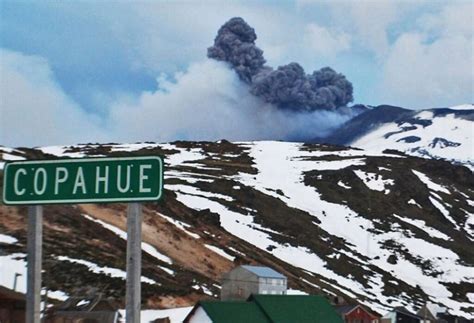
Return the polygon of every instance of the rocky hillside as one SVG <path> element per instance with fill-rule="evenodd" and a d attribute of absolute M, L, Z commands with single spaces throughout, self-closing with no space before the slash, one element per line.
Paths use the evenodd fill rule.
<path fill-rule="evenodd" d="M 1 160 L 56 158 L 74 158 L 88 156 L 161 155 L 165 157 L 165 194 L 161 202 L 144 204 L 143 243 L 143 303 L 149 307 L 170 307 L 190 304 L 199 299 L 219 296 L 220 276 L 238 263 L 268 265 L 288 276 L 291 292 L 321 293 L 358 300 L 382 314 L 391 307 L 402 305 L 415 310 L 427 301 L 446 307 L 455 314 L 474 319 L 474 175 L 468 168 L 443 161 L 412 157 L 392 151 L 382 153 L 335 146 L 278 142 L 233 143 L 221 142 L 176 142 L 169 144 L 144 143 L 127 145 L 113 144 L 90 144 L 65 147 L 49 147 L 34 149 L 0 147 Z M 61 297 L 85 286 L 96 286 L 119 303 L 123 302 L 125 287 L 125 204 L 90 205 L 45 206 L 44 247 L 44 283 L 52 296 Z M 0 205 L 0 283 L 11 286 L 14 272 L 25 272 L 25 208 Z M 24 280 L 18 286 L 24 289 Z"/>
<path fill-rule="evenodd" d="M 372 151 L 380 152 L 387 148 L 401 151 L 414 156 L 447 160 L 451 162 L 464 165 L 474 169 L 474 104 L 466 104 L 447 108 L 430 109 L 415 111 L 397 107 L 384 105 L 370 108 L 349 121 L 328 137 L 315 139 L 316 142 L 353 146 Z"/>

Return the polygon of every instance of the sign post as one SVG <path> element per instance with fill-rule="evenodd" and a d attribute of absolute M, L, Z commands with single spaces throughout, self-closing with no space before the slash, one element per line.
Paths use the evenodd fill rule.
<path fill-rule="evenodd" d="M 127 323 L 140 323 L 141 287 L 141 216 L 142 218 L 141 205 L 138 203 L 131 203 L 128 205 L 127 224 L 127 253 L 126 300 L 126 319 Z"/>
<path fill-rule="evenodd" d="M 141 206 L 138 202 L 155 201 L 161 198 L 163 190 L 163 163 L 161 158 L 156 156 L 141 156 L 139 157 L 102 158 L 65 159 L 34 161 L 19 161 L 7 163 L 4 169 L 3 203 L 7 205 L 29 205 L 27 250 L 28 254 L 27 301 L 27 323 L 40 323 L 40 315 L 41 267 L 42 251 L 42 204 L 99 203 L 129 202 L 127 218 L 127 254 L 126 299 L 126 323 L 140 323 L 141 283 Z"/>
<path fill-rule="evenodd" d="M 42 206 L 35 205 L 28 208 L 27 243 L 27 287 L 26 310 L 26 323 L 39 323 L 40 321 L 41 286 L 42 254 L 42 221 L 43 213 Z"/>

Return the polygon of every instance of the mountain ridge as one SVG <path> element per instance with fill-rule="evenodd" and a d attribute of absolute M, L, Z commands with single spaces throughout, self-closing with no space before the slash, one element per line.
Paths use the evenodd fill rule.
<path fill-rule="evenodd" d="M 474 134 L 474 104 L 465 104 L 457 106 L 433 109 L 413 110 L 387 105 L 382 105 L 368 109 L 347 122 L 326 137 L 316 138 L 311 142 L 351 146 L 381 152 L 386 149 L 394 149 L 410 155 L 427 158 L 448 160 L 453 163 L 465 165 L 474 170 L 474 144 L 473 140 Z"/>
<path fill-rule="evenodd" d="M 380 313 L 399 305 L 415 309 L 427 300 L 449 308 L 452 313 L 472 318 L 474 306 L 473 254 L 469 247 L 474 239 L 474 176 L 468 168 L 441 161 L 327 145 L 264 141 L 260 142 L 234 143 L 223 140 L 218 142 L 191 142 L 123 144 L 91 144 L 31 149 L 1 147 L 3 160 L 29 158 L 70 158 L 102 156 L 161 155 L 165 157 L 165 189 L 163 202 L 144 204 L 144 227 L 143 302 L 148 307 L 168 307 L 191 304 L 199 299 L 218 297 L 221 274 L 236 265 L 245 263 L 267 265 L 287 275 L 290 289 L 310 293 L 319 293 L 358 301 Z M 77 288 L 89 285 L 100 285 L 119 303 L 123 301 L 125 260 L 124 251 L 125 205 L 120 204 L 45 206 L 45 283 L 50 289 L 70 294 Z M 0 260 L 14 263 L 14 257 L 24 258 L 25 227 L 25 208 L 13 208 L 0 205 L 0 234 L 17 239 L 14 243 L 0 243 L 4 254 Z M 71 282 L 71 272 L 78 282 Z M 64 240 L 65 231 L 70 239 Z"/>

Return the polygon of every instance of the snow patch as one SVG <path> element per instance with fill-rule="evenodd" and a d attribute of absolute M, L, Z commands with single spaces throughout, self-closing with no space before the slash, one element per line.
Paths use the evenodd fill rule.
<path fill-rule="evenodd" d="M 25 160 L 25 158 L 21 156 L 19 156 L 7 153 L 3 153 L 2 155 L 2 159 L 6 161 L 18 161 Z"/>
<path fill-rule="evenodd" d="M 91 221 L 98 223 L 104 227 L 105 228 L 113 232 L 121 238 L 125 240 L 127 240 L 127 233 L 124 231 L 116 227 L 101 220 L 92 217 L 86 214 L 82 214 L 84 217 Z M 141 247 L 142 245 L 142 250 L 143 250 L 148 253 L 152 256 L 166 263 L 171 264 L 172 264 L 172 259 L 163 254 L 159 252 L 156 248 L 149 244 L 145 242 L 142 242 Z"/>
<path fill-rule="evenodd" d="M 200 236 L 197 234 L 191 232 L 186 229 L 187 228 L 191 227 L 190 225 L 183 222 L 179 221 L 160 213 L 156 213 L 159 215 L 164 218 L 169 222 L 176 226 L 178 228 L 183 231 L 188 235 L 195 239 L 200 239 Z"/>
<path fill-rule="evenodd" d="M 175 145 L 169 144 L 164 144 L 160 147 L 164 149 L 174 150 L 178 150 L 180 152 L 166 156 L 165 161 L 169 166 L 173 167 L 185 164 L 186 163 L 195 161 L 200 160 L 205 158 L 204 152 L 199 148 L 190 148 L 188 149 L 176 147 Z"/>
<path fill-rule="evenodd" d="M 227 259 L 233 262 L 235 258 L 235 257 L 230 255 L 223 250 L 215 246 L 207 244 L 204 244 L 206 248 L 207 248 L 218 254 Z"/>
<path fill-rule="evenodd" d="M 436 199 L 430 196 L 429 199 L 433 205 L 434 206 L 440 211 L 447 220 L 451 222 L 456 229 L 459 230 L 459 227 L 455 221 L 450 215 L 450 212 L 446 209 L 444 205 Z"/>
<path fill-rule="evenodd" d="M 384 194 L 389 194 L 391 190 L 386 187 L 390 186 L 394 186 L 394 180 L 392 179 L 383 179 L 383 177 L 379 174 L 368 172 L 367 172 L 360 170 L 354 170 L 354 172 L 364 183 L 369 189 L 377 191 L 384 192 Z"/>
<path fill-rule="evenodd" d="M 449 190 L 448 190 L 443 186 L 436 183 L 431 180 L 428 176 L 421 172 L 414 170 L 411 171 L 426 185 L 429 189 L 447 194 L 450 194 Z"/>
<path fill-rule="evenodd" d="M 347 185 L 341 181 L 340 181 L 336 184 L 346 189 L 350 189 L 353 188 Z"/>
<path fill-rule="evenodd" d="M 445 234 L 431 227 L 427 226 L 425 221 L 421 220 L 411 219 L 406 217 L 402 217 L 395 214 L 394 215 L 394 216 L 402 221 L 412 225 L 424 231 L 429 235 L 433 237 L 449 241 L 451 238 Z"/>
<path fill-rule="evenodd" d="M 472 104 L 464 104 L 460 105 L 454 106 L 449 107 L 449 109 L 456 110 L 474 110 L 474 105 Z"/>
<path fill-rule="evenodd" d="M 113 145 L 110 150 L 113 152 L 121 151 L 122 152 L 131 152 L 136 151 L 147 148 L 153 148 L 158 147 L 161 145 L 154 143 L 137 143 L 133 144 L 123 144 Z"/>
<path fill-rule="evenodd" d="M 3 234 L 0 234 L 0 243 L 9 244 L 14 244 L 19 241 L 15 238 L 14 237 Z"/>
<path fill-rule="evenodd" d="M 104 274 L 108 276 L 117 278 L 126 279 L 126 272 L 122 270 L 116 268 L 108 267 L 101 267 L 94 263 L 85 260 L 72 258 L 65 256 L 60 256 L 56 257 L 59 261 L 65 261 L 80 264 L 88 267 L 89 270 L 97 274 Z M 141 278 L 141 282 L 151 284 L 159 284 L 153 280 L 143 276 Z"/>
<path fill-rule="evenodd" d="M 148 323 L 153 321 L 159 318 L 164 318 L 169 317 L 171 323 L 179 323 L 183 322 L 185 318 L 191 311 L 193 307 L 181 307 L 177 308 L 158 310 L 142 310 L 140 314 L 141 319 L 141 323 Z M 119 311 L 123 318 L 126 314 L 124 309 Z"/>
<path fill-rule="evenodd" d="M 422 208 L 421 205 L 420 205 L 413 199 L 411 199 L 406 203 L 414 205 L 420 208 Z"/>
<path fill-rule="evenodd" d="M 203 191 L 198 191 L 195 187 L 191 186 L 176 184 L 172 184 L 174 185 L 165 185 L 165 188 L 176 192 L 181 192 L 187 194 L 196 194 L 204 197 L 211 198 L 221 199 L 230 202 L 235 200 L 233 198 L 222 194 Z"/>

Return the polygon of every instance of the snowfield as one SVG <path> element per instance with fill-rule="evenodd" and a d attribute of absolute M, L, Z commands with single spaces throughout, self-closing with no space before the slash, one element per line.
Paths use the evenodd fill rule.
<path fill-rule="evenodd" d="M 393 122 L 382 124 L 376 129 L 351 142 L 350 146 L 362 148 L 369 151 L 380 152 L 386 149 L 394 149 L 415 156 L 442 159 L 463 164 L 474 170 L 474 128 L 472 118 L 471 120 L 460 118 L 455 116 L 455 111 L 472 111 L 474 114 L 474 105 L 469 104 L 458 106 L 450 107 L 453 113 L 441 116 L 436 116 L 432 109 L 420 112 L 414 116 L 415 121 L 398 124 Z"/>
<path fill-rule="evenodd" d="M 305 152 L 300 144 L 276 142 L 255 142 L 245 144 L 259 171 L 257 175 L 240 174 L 231 179 L 244 185 L 255 188 L 263 193 L 280 199 L 289 206 L 308 212 L 320 221 L 320 227 L 330 233 L 344 239 L 353 251 L 353 253 L 341 252 L 364 265 L 375 265 L 414 287 L 419 286 L 430 296 L 431 300 L 441 302 L 453 309 L 455 313 L 463 313 L 460 309 L 469 305 L 468 303 L 454 302 L 449 299 L 452 294 L 440 281 L 458 283 L 462 281 L 474 282 L 473 268 L 459 264 L 457 255 L 442 247 L 411 237 L 406 231 L 394 226 L 391 233 L 375 234 L 366 231 L 373 228 L 373 224 L 345 206 L 324 201 L 315 189 L 303 184 L 303 172 L 311 170 L 337 170 L 353 166 L 364 165 L 365 151 L 344 151 L 342 156 L 351 158 L 334 161 L 311 161 L 310 157 L 319 157 L 331 154 L 320 152 Z M 250 214 L 244 214 L 230 210 L 220 203 L 219 200 L 233 200 L 228 197 L 199 190 L 191 185 L 172 185 L 166 186 L 177 194 L 178 201 L 197 210 L 208 209 L 220 215 L 221 225 L 229 232 L 238 237 L 242 237 L 262 250 L 272 247 L 271 254 L 293 265 L 337 281 L 340 289 L 347 295 L 355 296 L 354 292 L 373 300 L 364 302 L 368 306 L 383 311 L 393 306 L 404 305 L 403 300 L 383 296 L 384 284 L 379 276 L 375 275 L 371 280 L 370 289 L 347 277 L 342 276 L 328 269 L 325 261 L 304 247 L 295 247 L 277 243 L 266 233 L 267 229 L 254 222 L 254 217 Z M 385 260 L 389 254 L 382 246 L 384 242 L 392 239 L 397 241 L 413 255 L 421 259 L 429 259 L 435 268 L 440 267 L 447 269 L 441 278 L 428 276 L 416 265 L 403 259 L 395 265 L 387 264 Z M 354 173 L 372 190 L 389 193 L 394 180 L 356 169 Z M 442 240 L 450 240 L 448 236 L 437 230 L 426 225 L 423 221 L 406 219 L 393 215 L 404 221 Z M 447 189 L 431 180 L 420 172 L 413 171 L 430 190 L 450 193 Z M 446 218 L 453 221 L 440 202 L 434 200 L 435 206 L 441 209 Z M 359 258 L 360 253 L 371 260 L 365 262 Z M 351 228 L 350 232 L 340 223 L 347 223 Z M 339 182 L 339 186 L 350 189 L 346 184 Z M 277 194 L 276 190 L 281 190 L 284 194 Z M 381 155 L 376 151 L 373 155 Z"/>
<path fill-rule="evenodd" d="M 237 241 L 243 241 L 262 253 L 298 270 L 302 277 L 293 278 L 305 286 L 290 286 L 290 293 L 325 292 L 330 295 L 338 293 L 355 300 L 381 313 L 400 305 L 415 311 L 420 301 L 429 301 L 447 308 L 454 314 L 474 319 L 474 314 L 468 310 L 472 305 L 472 291 L 463 298 L 453 291 L 474 284 L 474 268 L 471 260 L 464 258 L 457 244 L 463 236 L 473 242 L 474 211 L 474 191 L 442 180 L 423 168 L 424 160 L 417 164 L 420 168 L 407 170 L 419 194 L 402 198 L 401 210 L 380 216 L 359 210 L 352 196 L 373 195 L 387 203 L 398 202 L 399 187 L 408 175 L 400 179 L 397 163 L 405 163 L 406 157 L 382 152 L 378 147 L 389 140 L 401 145 L 397 140 L 409 134 L 415 136 L 420 131 L 445 131 L 451 141 L 462 142 L 463 149 L 472 143 L 472 138 L 464 138 L 454 127 L 464 120 L 454 120 L 452 124 L 440 124 L 433 113 L 425 111 L 417 115 L 418 119 L 432 121 L 431 125 L 386 136 L 387 132 L 398 132 L 403 126 L 386 125 L 357 142 L 368 150 L 305 145 L 301 143 L 267 141 L 236 143 L 176 144 L 142 144 L 95 146 L 64 147 L 38 148 L 41 152 L 61 157 L 81 157 L 95 155 L 101 147 L 113 152 L 132 152 L 145 149 L 159 149 L 169 151 L 165 156 L 165 189 L 173 203 L 162 209 L 149 209 L 148 214 L 164 219 L 179 230 L 174 230 L 195 244 L 201 245 L 228 265 L 238 258 L 252 258 L 252 250 L 240 248 L 241 244 L 220 243 L 220 237 L 208 227 L 201 231 L 193 219 L 185 218 L 173 210 L 189 209 L 218 215 L 219 229 Z M 319 252 L 300 239 L 299 232 L 292 233 L 262 221 L 262 212 L 271 213 L 271 209 L 259 209 L 251 201 L 263 195 L 285 206 L 292 216 L 305 216 L 310 219 L 306 229 L 314 234 L 312 243 L 321 246 L 325 252 Z M 186 267 L 186 259 L 174 258 L 152 244 L 142 242 L 142 250 L 157 260 L 167 279 L 181 279 L 179 266 Z M 0 255 L 0 284 L 8 287 L 13 285 L 11 269 L 27 277 L 23 253 Z M 54 260 L 85 266 L 91 273 L 124 279 L 126 274 L 122 269 L 99 265 L 95 262 L 59 253 Z M 174 310 L 143 311 L 142 321 L 170 315 L 172 322 L 183 320 L 191 307 Z M 210 283 L 187 282 L 194 291 L 211 296 L 217 295 L 211 286 L 221 288 L 217 277 Z M 126 240 L 126 232 L 111 224 L 81 212 L 82 217 L 112 232 L 121 239 Z M 0 146 L 3 160 L 24 159 L 24 152 Z M 19 239 L 0 232 L 0 245 L 15 245 Z M 436 147 L 429 151 L 440 156 L 459 146 Z M 142 282 L 159 287 L 163 282 L 143 276 Z M 24 278 L 19 280 L 18 290 L 25 291 Z M 338 197 L 337 201 L 328 198 L 328 191 Z M 323 186 L 311 185 L 308 178 L 312 179 Z M 406 143 L 398 148 L 406 152 Z M 461 154 L 452 153 L 453 158 L 460 158 Z M 421 141 L 428 147 L 432 141 Z M 230 146 L 231 152 L 225 150 L 224 145 Z M 337 261 L 347 261 L 342 267 Z M 472 159 L 460 160 L 469 164 Z M 347 273 L 347 268 L 358 269 Z"/>

